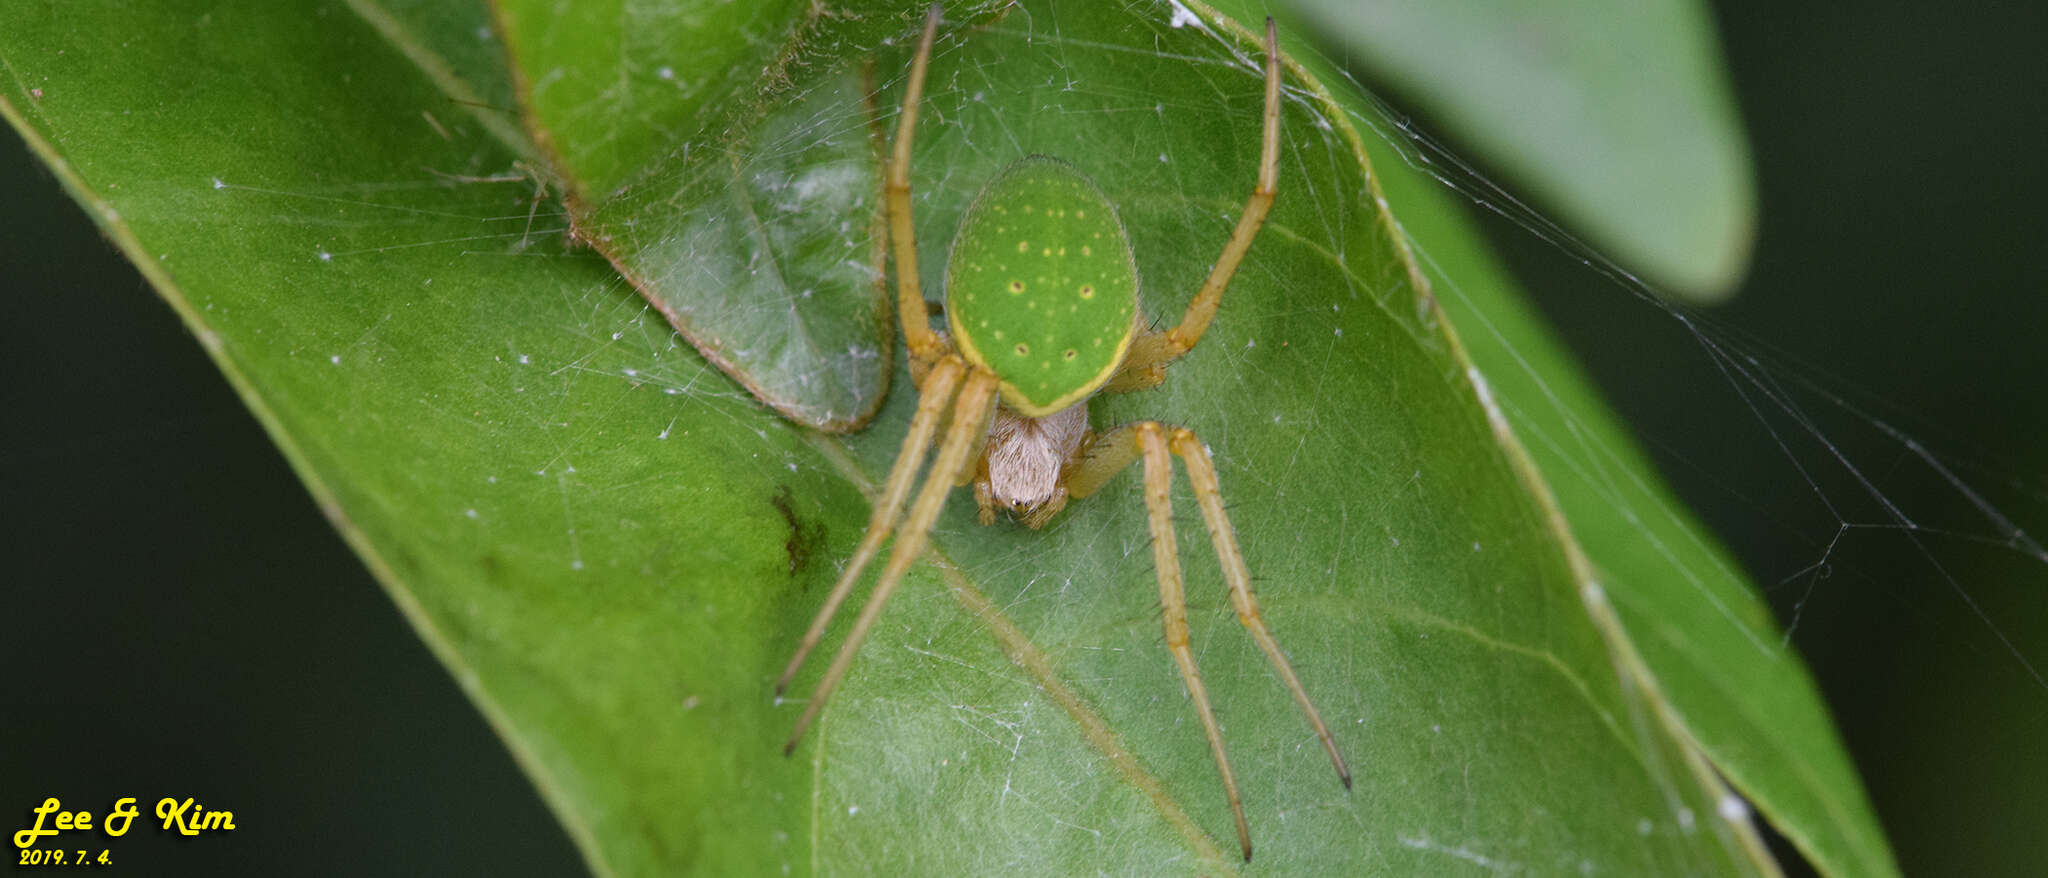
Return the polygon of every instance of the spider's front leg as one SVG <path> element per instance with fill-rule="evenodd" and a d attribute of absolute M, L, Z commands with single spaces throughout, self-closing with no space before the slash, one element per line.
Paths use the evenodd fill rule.
<path fill-rule="evenodd" d="M 1143 459 L 1145 497 L 1162 606 L 1166 641 L 1201 720 L 1230 801 L 1246 861 L 1252 849 L 1240 797 L 1217 722 L 1190 648 L 1183 577 L 1179 562 L 1171 508 L 1172 455 L 1181 456 L 1239 619 L 1267 656 L 1320 739 L 1347 791 L 1351 785 L 1350 773 L 1324 721 L 1261 616 L 1248 571 L 1222 502 L 1217 474 L 1208 450 L 1191 431 L 1146 420 L 1114 428 L 1081 448 L 1065 474 L 1067 491 L 1075 498 L 1088 496 L 1134 461 Z"/>
<path fill-rule="evenodd" d="M 915 475 L 928 453 L 941 416 L 952 401 L 965 367 L 955 356 L 939 360 L 919 384 L 919 403 L 880 497 L 876 501 L 862 539 L 775 686 L 775 693 L 782 694 L 812 649 L 819 643 L 834 615 L 894 527 Z"/>
<path fill-rule="evenodd" d="M 832 662 L 816 686 L 784 749 L 790 754 L 846 674 L 860 646 L 905 573 L 925 547 L 932 528 L 948 494 L 971 461 L 970 454 L 986 431 L 987 420 L 994 409 L 997 380 L 993 374 L 978 368 L 962 368 L 957 357 L 947 356 L 939 361 L 921 392 L 918 414 L 891 473 L 882 503 L 878 504 L 856 561 L 862 565 L 887 536 L 897 508 L 927 449 L 938 414 L 950 406 L 953 416 L 929 472 L 898 532 L 890 556 L 872 592 Z M 862 568 L 850 562 L 826 607 L 822 609 L 778 685 L 778 692 L 790 680 L 859 576 Z M 950 387 L 932 387 L 941 376 L 963 374 L 957 398 Z M 917 419 L 926 419 L 921 436 Z"/>

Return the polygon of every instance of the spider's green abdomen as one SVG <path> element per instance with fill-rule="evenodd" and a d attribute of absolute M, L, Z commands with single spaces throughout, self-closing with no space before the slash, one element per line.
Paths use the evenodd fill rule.
<path fill-rule="evenodd" d="M 1087 177 L 1063 161 L 1034 155 L 1014 163 L 987 184 L 972 203 L 952 245 L 947 268 L 946 309 L 953 335 L 966 359 L 997 374 L 1004 402 L 1027 416 L 1044 416 L 1086 398 L 1110 378 L 1124 358 L 1135 330 L 1138 278 L 1129 243 L 1113 205 Z"/>

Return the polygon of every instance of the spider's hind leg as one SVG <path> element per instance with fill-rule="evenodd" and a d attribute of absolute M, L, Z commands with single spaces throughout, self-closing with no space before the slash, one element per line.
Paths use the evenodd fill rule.
<path fill-rule="evenodd" d="M 1191 350 L 1204 335 L 1219 306 L 1223 294 L 1260 229 L 1274 201 L 1277 185 L 1280 114 L 1280 59 L 1274 22 L 1269 16 L 1266 23 L 1267 46 L 1261 158 L 1256 185 L 1245 204 L 1237 224 L 1205 281 L 1191 301 L 1180 323 L 1164 331 L 1142 331 L 1134 341 L 1117 375 L 1105 386 L 1106 391 L 1119 392 L 1150 388 L 1164 380 L 1164 366 Z"/>
<path fill-rule="evenodd" d="M 935 3 L 928 14 L 908 79 L 884 186 L 898 291 L 897 310 L 912 368 L 913 380 L 918 380 L 926 368 L 954 351 L 948 338 L 932 329 L 929 308 L 919 278 L 911 199 L 910 169 L 911 151 L 925 78 L 942 9 Z"/>

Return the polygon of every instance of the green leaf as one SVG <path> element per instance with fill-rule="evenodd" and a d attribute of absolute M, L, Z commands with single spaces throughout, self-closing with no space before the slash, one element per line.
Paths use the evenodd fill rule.
<path fill-rule="evenodd" d="M 878 187 L 860 72 L 841 59 L 832 75 L 795 94 L 785 86 L 817 57 L 800 28 L 824 12 L 785 2 L 651 7 L 615 1 L 572 4 L 501 3 L 496 7 L 523 64 L 517 77 L 529 119 L 565 181 L 580 235 L 606 256 L 700 352 L 778 412 L 807 425 L 840 432 L 866 424 L 884 399 L 891 367 L 892 332 L 884 287 Z"/>
<path fill-rule="evenodd" d="M 1601 599 L 1588 607 L 1611 638 L 1623 672 L 1650 678 L 1676 735 L 1692 740 L 1720 772 L 1816 865 L 1829 875 L 1895 875 L 1897 870 L 1864 793 L 1811 678 L 1731 559 L 1649 474 L 1655 471 L 1613 417 L 1593 396 L 1585 380 L 1491 259 L 1473 248 L 1479 236 L 1433 180 L 1401 168 L 1382 177 L 1405 227 L 1418 240 L 1438 243 L 1429 254 L 1446 312 L 1456 325 L 1471 327 L 1467 352 L 1488 381 L 1501 412 L 1549 489 L 1576 545 L 1582 581 L 1599 585 Z"/>
<path fill-rule="evenodd" d="M 534 204 L 525 140 L 473 105 L 512 77 L 454 49 L 484 18 L 476 7 L 289 9 L 244 4 L 45 4 L 20 11 L 0 37 L 0 109 L 194 330 L 394 599 L 499 730 L 600 874 L 1232 872 L 1239 870 L 1213 765 L 1161 640 L 1137 479 L 1127 474 L 1041 531 L 978 526 L 964 497 L 941 520 L 931 564 L 918 565 L 796 759 L 777 753 L 797 709 L 768 698 L 770 684 L 864 525 L 869 490 L 893 458 L 914 395 L 904 379 L 870 429 L 840 438 L 791 424 L 699 356 L 601 258 L 566 245 L 561 208 Z M 1408 874 L 1464 869 L 1745 874 L 1773 869 L 1703 752 L 1835 874 L 1883 874 L 1890 861 L 1801 670 L 1781 649 L 1759 662 L 1730 646 L 1727 627 L 1686 617 L 1688 593 L 1728 601 L 1736 633 L 1769 627 L 1709 544 L 1642 552 L 1697 532 L 1682 520 L 1630 521 L 1669 504 L 1438 198 L 1402 183 L 1400 216 L 1447 281 L 1440 294 L 1472 343 L 1475 372 L 1381 203 L 1346 109 L 1292 78 L 1279 202 L 1207 338 L 1157 392 L 1098 400 L 1097 423 L 1155 417 L 1191 426 L 1210 444 L 1269 618 L 1353 764 L 1358 787 L 1346 795 L 1261 655 L 1237 627 L 1193 515 L 1181 527 L 1198 654 L 1243 783 L 1261 871 Z M 1152 316 L 1175 315 L 1219 249 L 1253 180 L 1259 100 L 1258 41 L 1204 11 L 1035 6 L 950 23 L 936 57 L 914 171 L 924 276 L 939 277 L 951 228 L 981 180 L 1028 151 L 1058 154 L 1090 172 L 1125 211 Z M 671 155 L 650 172 L 697 218 L 748 214 L 730 174 L 701 185 L 680 153 L 716 152 L 732 130 L 788 149 L 728 156 L 746 167 L 843 168 L 847 155 L 810 146 L 894 112 L 916 8 L 769 11 L 728 32 L 684 9 L 636 6 L 627 22 L 640 34 L 696 33 L 747 84 L 762 43 L 792 61 L 760 89 L 679 104 L 661 132 L 622 131 L 616 141 Z M 586 34 L 586 64 L 523 70 L 529 84 L 659 76 L 668 48 Z M 1580 458 L 1545 454 L 1572 427 L 1592 428 L 1604 493 L 1543 481 Z M 577 230 L 594 240 L 642 217 L 595 206 Z M 873 63 L 874 109 L 845 92 Z M 612 191 L 570 166 L 570 192 Z M 1790 730 L 1742 722 L 1781 710 Z M 705 237 L 687 255 L 741 245 Z M 1537 439 L 1525 458 L 1507 423 Z"/>
<path fill-rule="evenodd" d="M 1488 254 L 1458 206 L 1427 173 L 1396 162 L 1384 162 L 1379 177 L 1405 233 L 1418 243 L 1452 325 L 1465 327 L 1462 345 L 1511 437 L 1504 440 L 1531 465 L 1532 490 L 1553 506 L 1583 588 L 1592 585 L 1586 608 L 1609 641 L 1620 673 L 1644 687 L 1670 733 L 1689 741 L 1817 865 L 1831 875 L 1874 875 L 1898 871 L 1809 674 L 1776 632 L 1767 610 L 1704 529 L 1657 486 L 1651 467 Z M 1390 130 L 1356 94 L 1339 95 L 1371 130 Z M 1310 60 L 1311 70 L 1335 78 L 1319 58 Z"/>
<path fill-rule="evenodd" d="M 1757 221 L 1750 155 L 1720 55 L 1710 8 L 1697 0 L 1489 3 L 1428 0 L 1294 0 L 1302 17 L 1322 39 L 1415 105 L 1471 151 L 1600 249 L 1674 296 L 1701 302 L 1731 295 L 1747 264 Z"/>

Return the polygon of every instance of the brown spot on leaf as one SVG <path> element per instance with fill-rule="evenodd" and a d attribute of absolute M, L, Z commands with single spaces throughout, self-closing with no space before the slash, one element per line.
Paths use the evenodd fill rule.
<path fill-rule="evenodd" d="M 787 572 L 793 577 L 808 567 L 817 550 L 823 546 L 825 529 L 822 522 L 806 522 L 796 514 L 793 502 L 793 493 L 787 484 L 781 484 L 770 502 L 784 520 L 790 532 L 784 546 L 787 558 Z"/>

